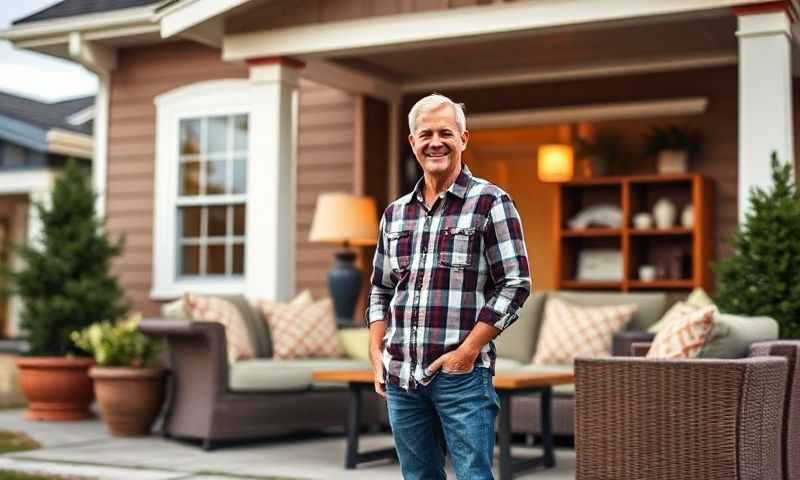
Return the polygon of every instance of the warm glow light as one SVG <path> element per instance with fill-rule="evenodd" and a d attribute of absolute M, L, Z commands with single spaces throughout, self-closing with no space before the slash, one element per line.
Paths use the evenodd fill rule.
<path fill-rule="evenodd" d="M 341 193 L 321 193 L 318 198 L 314 216 L 309 236 L 310 241 L 359 246 L 376 245 L 378 228 L 376 204 L 373 198 Z"/>
<path fill-rule="evenodd" d="M 571 180 L 573 173 L 573 167 L 574 163 L 573 156 L 573 150 L 571 146 L 559 144 L 550 144 L 546 145 L 541 145 L 538 149 L 538 176 L 541 182 L 565 182 Z"/>

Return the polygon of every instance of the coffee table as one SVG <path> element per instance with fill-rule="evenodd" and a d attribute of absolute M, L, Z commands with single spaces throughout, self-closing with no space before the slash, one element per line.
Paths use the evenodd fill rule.
<path fill-rule="evenodd" d="M 510 480 L 516 474 L 539 468 L 551 468 L 555 466 L 555 461 L 552 430 L 552 386 L 574 383 L 574 373 L 538 373 L 517 372 L 513 373 L 497 373 L 493 378 L 494 385 L 500 401 L 500 407 L 497 430 L 499 451 L 500 480 Z M 351 395 L 347 431 L 347 449 L 345 463 L 346 469 L 354 469 L 360 463 L 390 458 L 398 458 L 394 448 L 376 450 L 365 452 L 359 452 L 359 429 L 361 409 L 361 392 L 365 390 L 372 391 L 374 382 L 374 373 L 369 370 L 314 371 L 313 377 L 315 381 L 339 382 L 348 384 Z M 537 457 L 520 459 L 511 456 L 511 400 L 515 395 L 536 395 L 540 396 L 540 407 L 543 454 Z"/>

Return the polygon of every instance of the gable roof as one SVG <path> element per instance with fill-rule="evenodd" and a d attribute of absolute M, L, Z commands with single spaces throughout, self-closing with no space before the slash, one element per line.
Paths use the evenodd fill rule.
<path fill-rule="evenodd" d="M 22 18 L 13 21 L 11 25 L 18 25 L 24 23 L 81 15 L 142 6 L 158 3 L 161 0 L 63 0 L 58 3 Z"/>
<path fill-rule="evenodd" d="M 18 96 L 5 92 L 0 92 L 0 116 L 11 118 L 47 130 L 57 128 L 92 135 L 92 121 L 77 125 L 70 124 L 66 119 L 74 114 L 92 106 L 94 102 L 94 97 L 90 96 L 50 103 L 41 102 L 36 100 Z"/>

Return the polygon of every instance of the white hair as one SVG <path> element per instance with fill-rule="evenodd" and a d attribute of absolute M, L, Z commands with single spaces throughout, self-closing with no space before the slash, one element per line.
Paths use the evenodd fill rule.
<path fill-rule="evenodd" d="M 414 134 L 416 127 L 417 118 L 422 114 L 435 109 L 444 104 L 450 105 L 455 112 L 457 123 L 461 133 L 466 132 L 466 119 L 464 111 L 465 106 L 461 103 L 457 103 L 445 96 L 437 93 L 433 93 L 419 100 L 411 109 L 408 115 L 409 133 Z"/>

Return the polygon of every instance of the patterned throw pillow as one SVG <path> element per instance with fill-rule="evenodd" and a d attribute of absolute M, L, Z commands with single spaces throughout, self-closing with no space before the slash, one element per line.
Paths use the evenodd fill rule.
<path fill-rule="evenodd" d="M 676 318 L 688 315 L 700 309 L 701 307 L 688 303 L 688 301 L 677 301 L 657 322 L 648 327 L 648 333 L 657 334 L 670 322 Z"/>
<path fill-rule="evenodd" d="M 716 305 L 710 305 L 700 309 L 682 310 L 673 308 L 669 311 L 674 312 L 654 339 L 647 354 L 647 358 L 693 358 L 698 356 L 706 342 L 710 339 L 715 316 L 719 313 Z"/>
<path fill-rule="evenodd" d="M 225 328 L 229 364 L 240 360 L 253 358 L 255 354 L 255 349 L 245 322 L 236 306 L 232 303 L 220 297 L 195 295 L 187 292 L 184 296 L 184 303 L 185 307 L 195 321 L 207 321 L 221 323 Z"/>
<path fill-rule="evenodd" d="M 628 304 L 601 306 L 585 306 L 572 304 L 557 298 L 549 298 L 545 305 L 543 323 L 536 352 L 533 358 L 534 364 L 571 364 L 577 355 L 606 356 L 611 354 L 612 340 L 614 334 L 624 328 L 638 308 L 636 304 Z"/>
<path fill-rule="evenodd" d="M 338 339 L 333 304 L 329 297 L 309 304 L 297 303 L 291 303 L 287 304 L 268 300 L 260 300 L 256 302 L 268 324 L 271 332 L 273 343 L 273 357 L 279 359 L 289 359 L 323 357 L 343 357 L 343 350 Z"/>

